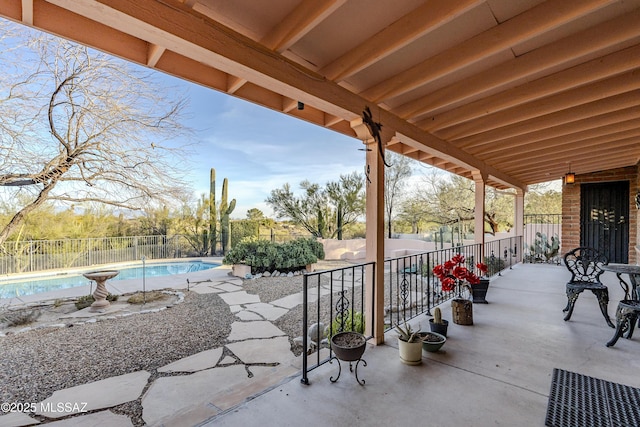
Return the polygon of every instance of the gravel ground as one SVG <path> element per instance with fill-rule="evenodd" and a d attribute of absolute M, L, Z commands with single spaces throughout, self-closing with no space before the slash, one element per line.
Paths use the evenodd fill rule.
<path fill-rule="evenodd" d="M 236 319 L 219 295 L 187 293 L 184 302 L 161 312 L 141 314 L 65 328 L 39 329 L 0 338 L 0 402 L 39 402 L 50 396 L 54 391 L 140 370 L 149 371 L 152 379 L 171 374 L 158 373 L 157 368 L 196 353 L 225 345 L 233 323 Z M 259 295 L 261 301 L 267 303 L 302 291 L 303 276 L 243 280 L 243 287 L 246 293 Z M 293 339 L 301 335 L 303 306 L 299 305 L 273 323 L 289 336 L 293 352 L 298 356 L 303 349 Z M 143 426 L 141 403 L 140 399 L 113 408 L 114 412 L 129 415 L 136 426 Z M 331 305 L 336 303 L 337 298 L 321 297 L 320 319 L 327 324 Z M 309 316 L 311 324 L 317 320 L 318 303 L 310 305 Z M 328 278 L 323 277 L 321 285 L 329 285 Z M 324 266 L 320 268 L 335 268 L 343 265 Z"/>
<path fill-rule="evenodd" d="M 223 300 L 216 294 L 201 295 L 187 292 L 184 302 L 161 312 L 141 314 L 65 328 L 46 328 L 0 337 L 0 402 L 39 402 L 50 396 L 54 391 L 140 370 L 146 370 L 152 374 L 151 380 L 169 374 L 157 373 L 157 368 L 196 353 L 225 345 L 233 322 L 237 320 Z M 269 302 L 302 291 L 302 276 L 244 280 L 243 287 L 248 293 L 259 295 L 262 302 Z M 143 426 L 141 403 L 140 399 L 113 408 L 114 412 L 129 415 L 136 426 Z M 286 322 L 279 322 L 291 334 L 290 341 L 300 334 L 300 323 L 295 316 L 286 316 L 291 325 Z M 40 320 L 45 317 L 50 321 L 51 313 L 45 313 Z"/>
<path fill-rule="evenodd" d="M 0 402 L 39 402 L 50 396 L 54 391 L 115 376 L 142 370 L 150 372 L 153 378 L 158 377 L 157 368 L 187 356 L 225 344 L 235 317 L 220 297 L 214 294 L 202 295 L 191 293 L 185 296 L 184 302 L 161 312 L 142 314 L 61 329 L 41 329 L 0 338 Z M 136 425 L 143 425 L 140 400 L 114 408 L 114 412 L 130 415 Z"/>

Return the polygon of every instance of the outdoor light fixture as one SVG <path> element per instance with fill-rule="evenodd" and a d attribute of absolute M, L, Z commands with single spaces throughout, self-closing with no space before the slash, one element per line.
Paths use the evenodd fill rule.
<path fill-rule="evenodd" d="M 300 110 L 304 110 L 304 103 L 303 103 L 299 101 L 297 103 L 297 109 Z"/>
<path fill-rule="evenodd" d="M 565 176 L 565 184 L 574 184 L 575 182 L 575 173 L 571 172 L 568 172 Z"/>
<path fill-rule="evenodd" d="M 569 162 L 569 172 L 566 173 L 564 177 L 565 184 L 574 184 L 575 182 L 575 173 L 571 172 L 571 167 Z"/>

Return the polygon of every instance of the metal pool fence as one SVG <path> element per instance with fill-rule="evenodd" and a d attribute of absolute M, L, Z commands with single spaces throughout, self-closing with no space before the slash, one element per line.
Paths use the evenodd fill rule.
<path fill-rule="evenodd" d="M 24 273 L 55 269 L 71 268 L 140 260 L 143 256 L 147 259 L 174 258 L 180 258 L 188 256 L 192 248 L 185 236 L 178 235 L 174 236 L 156 235 L 152 236 L 116 237 L 74 239 L 15 241 L 7 242 L 0 246 L 0 274 Z"/>

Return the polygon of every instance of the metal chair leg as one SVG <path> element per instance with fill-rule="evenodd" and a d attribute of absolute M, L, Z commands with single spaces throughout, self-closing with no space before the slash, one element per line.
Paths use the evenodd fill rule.
<path fill-rule="evenodd" d="M 616 327 L 612 322 L 608 314 L 608 303 L 609 299 L 608 294 L 608 290 L 593 290 L 594 295 L 597 297 L 601 311 L 608 325 L 612 328 Z"/>

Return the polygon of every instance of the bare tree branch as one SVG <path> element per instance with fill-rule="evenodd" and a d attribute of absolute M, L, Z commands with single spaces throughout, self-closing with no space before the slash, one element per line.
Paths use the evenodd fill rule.
<path fill-rule="evenodd" d="M 0 37 L 0 46 L 3 50 L 0 65 L 5 72 L 0 78 L 0 181 L 4 198 L 12 191 L 32 194 L 0 232 L 0 243 L 6 240 L 27 215 L 48 200 L 64 203 L 96 202 L 137 211 L 152 200 L 162 203 L 171 203 L 190 191 L 184 181 L 186 158 L 191 132 L 182 125 L 182 112 L 187 102 L 180 97 L 174 100 L 169 96 L 171 88 L 162 87 L 152 75 L 119 60 L 60 39 L 32 31 L 20 39 L 12 30 L 12 24 L 2 22 L 0 27 L 7 35 Z M 29 187 L 11 187 L 18 184 L 36 182 Z"/>

